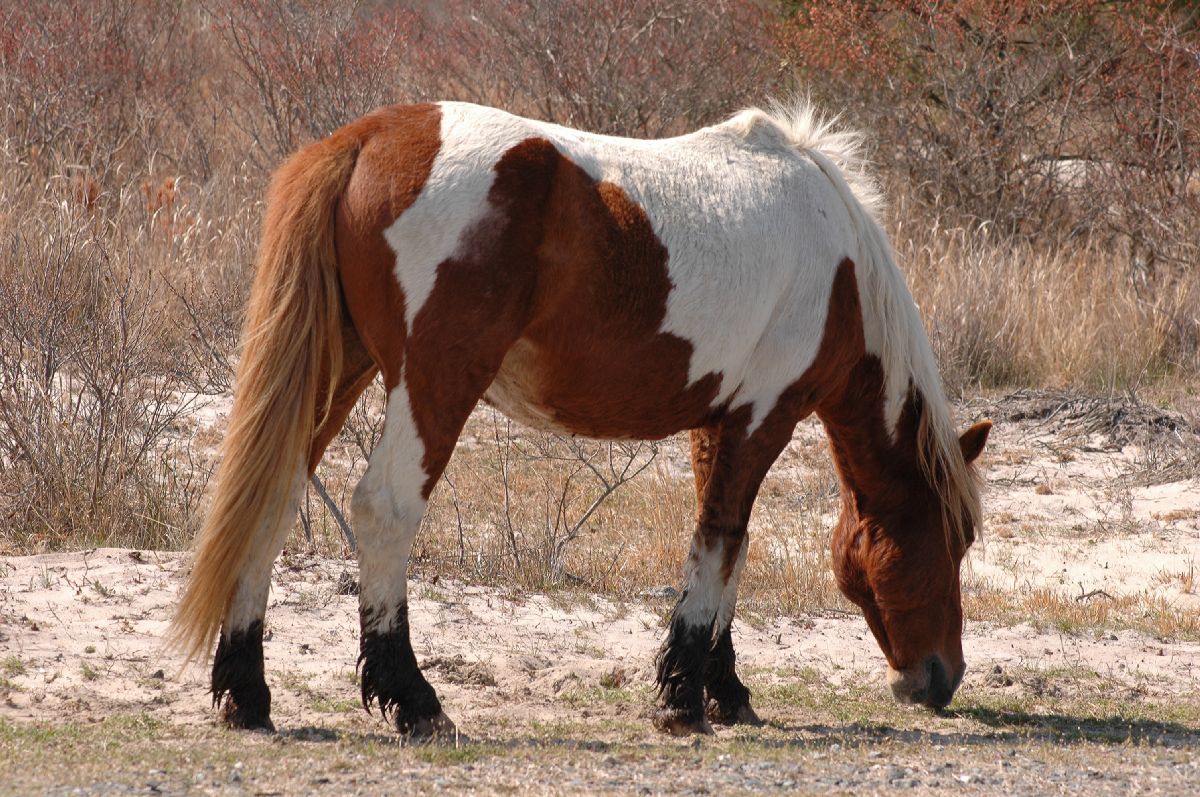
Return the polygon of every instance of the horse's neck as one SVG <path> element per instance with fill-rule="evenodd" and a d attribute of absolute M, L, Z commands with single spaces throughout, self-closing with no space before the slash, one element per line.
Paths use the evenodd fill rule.
<path fill-rule="evenodd" d="M 901 415 L 894 428 L 889 428 L 885 411 L 886 402 L 882 392 L 886 383 L 879 360 L 868 355 L 850 373 L 844 388 L 826 402 L 817 412 L 829 437 L 833 456 L 843 487 L 843 496 L 849 500 L 855 496 L 866 497 L 874 504 L 886 504 L 902 499 L 907 488 L 903 476 L 914 473 L 917 464 L 915 445 L 915 415 L 918 403 L 910 392 L 903 404 Z"/>

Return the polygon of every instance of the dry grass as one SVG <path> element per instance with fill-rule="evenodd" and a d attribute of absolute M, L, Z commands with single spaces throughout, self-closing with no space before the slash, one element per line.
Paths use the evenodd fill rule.
<path fill-rule="evenodd" d="M 1081 595 L 1043 586 L 1006 589 L 983 581 L 974 583 L 964 590 L 964 615 L 968 620 L 1003 625 L 1027 623 L 1039 629 L 1052 628 L 1067 633 L 1131 630 L 1166 639 L 1200 639 L 1200 617 L 1166 598 L 1149 592 L 1126 594 L 1099 594 L 1082 599 Z"/>
<path fill-rule="evenodd" d="M 0 264 L 0 456 L 0 551 L 32 551 L 115 543 L 146 547 L 177 547 L 190 541 L 211 464 L 208 450 L 194 444 L 190 432 L 191 416 L 205 395 L 218 395 L 229 388 L 225 361 L 232 354 L 245 275 L 239 267 L 257 221 L 256 201 L 232 197 L 219 182 L 203 186 L 172 181 L 169 198 L 145 181 L 130 179 L 94 195 L 81 196 L 68 163 L 59 163 L 38 179 L 48 164 L 21 164 L 0 176 L 0 236 L 4 253 Z"/>
<path fill-rule="evenodd" d="M 901 193 L 894 211 L 893 240 L 941 362 L 943 379 L 950 388 L 1073 385 L 1106 391 L 1144 387 L 1170 376 L 1196 377 L 1200 276 L 1194 269 L 1152 275 L 1132 272 L 1121 252 L 1100 245 L 1052 244 L 1037 248 L 1032 243 L 994 239 L 984 230 L 943 229 L 918 211 L 909 212 Z"/>

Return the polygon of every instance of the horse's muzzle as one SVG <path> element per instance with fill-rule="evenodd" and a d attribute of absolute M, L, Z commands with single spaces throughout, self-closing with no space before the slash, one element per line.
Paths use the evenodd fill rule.
<path fill-rule="evenodd" d="M 888 681 L 897 702 L 923 705 L 936 710 L 942 709 L 949 704 L 965 672 L 965 662 L 952 677 L 941 657 L 935 654 L 928 657 L 918 666 L 901 671 L 888 667 Z"/>

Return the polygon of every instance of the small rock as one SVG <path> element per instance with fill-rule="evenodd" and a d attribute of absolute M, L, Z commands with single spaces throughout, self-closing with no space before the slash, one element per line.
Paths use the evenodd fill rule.
<path fill-rule="evenodd" d="M 162 669 L 158 669 L 149 676 L 152 679 L 161 680 L 165 680 L 165 671 Z"/>

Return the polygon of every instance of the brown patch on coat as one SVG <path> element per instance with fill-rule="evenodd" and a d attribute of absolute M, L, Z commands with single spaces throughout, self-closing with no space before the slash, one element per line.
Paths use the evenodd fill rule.
<path fill-rule="evenodd" d="M 341 375 L 330 402 L 328 411 L 320 427 L 316 429 L 309 453 L 307 465 L 309 477 L 313 474 L 328 445 L 341 429 L 361 394 L 375 377 L 379 370 L 374 360 L 366 349 L 353 326 L 346 319 L 342 331 L 343 354 Z"/>
<path fill-rule="evenodd" d="M 666 265 L 668 256 L 644 212 L 616 185 L 595 181 L 545 139 L 530 138 L 512 147 L 495 164 L 496 177 L 487 199 L 491 212 L 466 232 L 458 250 L 469 254 L 439 263 L 433 289 L 406 332 L 403 328 L 405 298 L 394 275 L 396 256 L 382 234 L 419 196 L 439 149 L 440 111 L 435 105 L 385 109 L 354 124 L 365 142 L 337 215 L 338 254 L 346 305 L 367 351 L 382 370 L 389 392 L 404 374 L 417 431 L 425 447 L 426 496 L 439 477 L 470 410 L 500 372 L 499 388 L 517 379 L 519 399 L 567 429 L 590 436 L 656 438 L 700 424 L 708 417 L 722 377 L 710 373 L 690 386 L 687 379 L 692 347 L 686 340 L 660 332 L 671 287 Z"/>
<path fill-rule="evenodd" d="M 505 360 L 500 376 L 500 389 L 510 378 L 532 388 L 526 400 L 557 426 L 590 437 L 652 439 L 700 425 L 710 417 L 722 375 L 710 372 L 691 384 L 687 382 L 693 347 L 687 340 L 661 331 L 672 286 L 667 267 L 669 254 L 654 231 L 647 215 L 618 185 L 596 181 L 570 160 L 559 156 L 544 213 L 544 232 L 536 248 L 537 288 L 529 322 L 521 336 L 521 343 Z"/>
<path fill-rule="evenodd" d="M 487 198 L 491 211 L 466 232 L 458 249 L 467 255 L 448 259 L 437 266 L 436 280 L 427 300 L 415 315 L 406 351 L 406 376 L 413 418 L 425 449 L 422 465 L 427 477 L 422 493 L 427 497 L 446 464 L 469 413 L 495 377 L 506 354 L 528 323 L 541 268 L 535 253 L 543 235 L 546 207 L 561 154 L 545 139 L 530 138 L 510 148 L 494 165 L 496 176 Z"/>
<path fill-rule="evenodd" d="M 363 140 L 354 171 L 337 210 L 335 231 L 343 296 L 349 313 L 367 351 L 383 372 L 385 385 L 389 392 L 399 383 L 406 338 L 404 326 L 405 297 L 395 275 L 396 257 L 383 234 L 416 200 L 430 175 L 440 144 L 441 109 L 433 104 L 383 108 L 343 128 L 348 134 L 358 136 Z"/>

